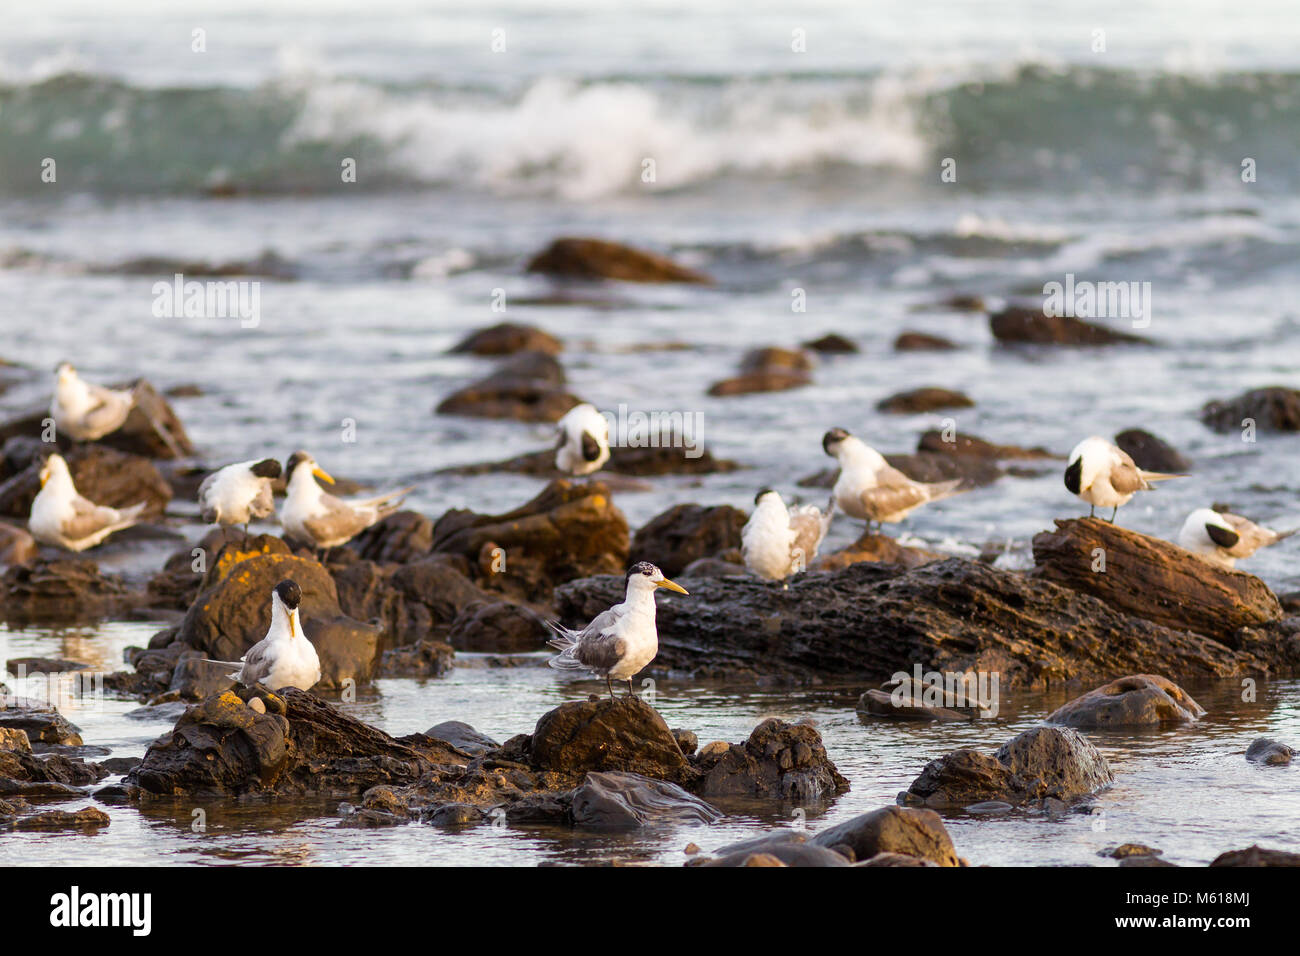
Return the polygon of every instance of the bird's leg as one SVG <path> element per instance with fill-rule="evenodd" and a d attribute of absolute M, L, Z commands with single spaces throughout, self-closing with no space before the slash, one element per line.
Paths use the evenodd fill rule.
<path fill-rule="evenodd" d="M 1095 517 L 1095 505 L 1090 505 L 1090 518 Z"/>
<path fill-rule="evenodd" d="M 633 687 L 633 682 L 630 677 L 627 682 L 628 684 L 629 694 L 632 699 L 638 699 Z"/>
<path fill-rule="evenodd" d="M 611 681 L 609 674 L 606 675 L 607 686 L 610 696 L 611 700 L 615 699 Z"/>
<path fill-rule="evenodd" d="M 1112 513 L 1112 518 L 1110 519 L 1110 523 L 1114 523 L 1117 513 L 1117 506 L 1114 506 Z"/>

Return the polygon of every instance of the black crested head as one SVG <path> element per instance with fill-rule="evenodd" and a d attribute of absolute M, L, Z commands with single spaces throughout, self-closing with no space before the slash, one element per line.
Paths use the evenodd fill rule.
<path fill-rule="evenodd" d="M 654 565 L 648 562 L 643 561 L 635 564 L 629 568 L 627 576 L 629 580 L 636 575 L 652 576 L 657 569 Z"/>
<path fill-rule="evenodd" d="M 274 479 L 279 477 L 281 473 L 281 466 L 278 460 L 272 458 L 268 458 L 258 462 L 252 466 L 251 470 L 254 475 L 260 478 L 265 478 Z"/>
<path fill-rule="evenodd" d="M 1066 488 L 1073 494 L 1078 495 L 1081 489 L 1082 456 L 1070 462 L 1064 473 L 1064 483 Z"/>
<path fill-rule="evenodd" d="M 846 430 L 839 427 L 834 427 L 825 433 L 822 443 L 824 452 L 829 455 L 834 456 L 834 448 L 844 441 L 851 434 Z"/>
<path fill-rule="evenodd" d="M 290 477 L 298 465 L 303 463 L 312 461 L 312 457 L 304 451 L 295 451 L 288 459 L 285 466 L 285 474 Z"/>
<path fill-rule="evenodd" d="M 769 487 L 764 487 L 757 492 L 754 499 L 754 504 L 757 505 L 763 496 L 774 491 Z"/>
<path fill-rule="evenodd" d="M 581 438 L 581 447 L 584 460 L 588 462 L 594 462 L 599 459 L 601 450 L 597 438 L 589 432 L 583 431 Z"/>
<path fill-rule="evenodd" d="M 301 600 L 301 590 L 298 584 L 290 579 L 285 579 L 275 586 L 274 590 L 284 605 L 291 611 L 299 607 Z"/>
<path fill-rule="evenodd" d="M 1212 541 L 1218 546 L 1229 549 L 1237 545 L 1240 540 L 1240 536 L 1235 530 L 1206 522 L 1205 530 Z"/>

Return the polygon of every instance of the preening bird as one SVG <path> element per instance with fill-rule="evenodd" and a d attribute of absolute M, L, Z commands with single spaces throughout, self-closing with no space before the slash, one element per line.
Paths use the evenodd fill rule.
<path fill-rule="evenodd" d="M 837 459 L 840 465 L 840 474 L 833 488 L 832 499 L 839 510 L 852 517 L 872 522 L 898 522 L 917 507 L 958 493 L 961 479 L 932 483 L 916 481 L 889 465 L 881 454 L 842 428 L 833 428 L 823 436 L 823 448 L 826 454 Z"/>
<path fill-rule="evenodd" d="M 266 636 L 256 644 L 237 662 L 210 661 L 239 667 L 228 677 L 247 687 L 260 685 L 273 692 L 289 686 L 308 691 L 320 680 L 321 671 L 318 653 L 303 631 L 299 617 L 299 608 L 302 596 L 300 587 L 292 579 L 285 579 L 276 585 L 271 594 L 272 608 L 271 622 Z"/>
<path fill-rule="evenodd" d="M 30 532 L 39 541 L 77 552 L 93 547 L 115 532 L 136 524 L 146 506 L 143 502 L 124 509 L 97 505 L 78 493 L 65 460 L 59 454 L 51 454 L 40 471 L 41 488 L 32 504 L 28 525 Z"/>
<path fill-rule="evenodd" d="M 830 526 L 834 509 L 833 497 L 825 512 L 814 505 L 807 504 L 788 509 L 778 492 L 766 488 L 759 491 L 755 498 L 755 509 L 742 530 L 742 555 L 747 568 L 756 575 L 767 580 L 782 580 L 797 572 L 805 570 L 816 556 L 818 549 Z"/>
<path fill-rule="evenodd" d="M 1152 490 L 1152 482 L 1187 476 L 1183 475 L 1144 471 L 1138 468 L 1131 456 L 1118 447 L 1102 438 L 1094 436 L 1081 441 L 1071 452 L 1064 475 L 1064 483 L 1069 491 L 1090 505 L 1090 517 L 1095 515 L 1095 507 L 1112 507 L 1112 524 L 1116 516 L 1118 507 L 1128 503 L 1137 491 Z"/>
<path fill-rule="evenodd" d="M 684 588 L 665 578 L 661 570 L 649 562 L 640 562 L 632 567 L 627 574 L 625 600 L 598 615 L 580 631 L 568 629 L 555 622 L 547 622 L 556 636 L 547 643 L 562 652 L 547 662 L 551 667 L 562 670 L 585 670 L 605 677 L 612 700 L 614 696 L 611 680 L 627 681 L 630 696 L 636 697 L 631 679 L 653 660 L 658 650 L 654 591 L 664 588 L 683 594 L 688 593 Z"/>
<path fill-rule="evenodd" d="M 288 478 L 285 501 L 280 512 L 281 525 L 287 534 L 318 549 L 326 549 L 342 545 L 357 534 L 398 509 L 405 495 L 412 491 L 409 487 L 368 499 L 344 500 L 326 493 L 316 481 L 316 477 L 332 484 L 334 479 L 320 467 L 308 453 L 299 450 L 291 456 L 286 467 Z"/>
<path fill-rule="evenodd" d="M 250 520 L 268 517 L 274 512 L 272 481 L 281 475 L 281 466 L 278 460 L 270 458 L 235 463 L 222 467 L 205 478 L 198 488 L 198 501 L 203 522 L 225 526 L 242 524 L 246 533 Z"/>
<path fill-rule="evenodd" d="M 55 388 L 50 411 L 57 430 L 78 440 L 93 441 L 113 432 L 123 425 L 135 403 L 132 391 L 110 389 L 87 382 L 80 377 L 72 364 L 64 362 L 57 367 Z"/>
<path fill-rule="evenodd" d="M 608 461 L 610 456 L 608 421 L 590 404 L 582 403 L 569 410 L 557 423 L 556 466 L 558 470 L 574 475 L 587 475 L 596 471 Z"/>
<path fill-rule="evenodd" d="M 1270 546 L 1296 533 L 1296 529 L 1280 532 L 1258 525 L 1246 518 L 1227 511 L 1220 511 L 1208 508 L 1200 508 L 1190 513 L 1181 528 L 1177 542 L 1181 547 L 1211 562 L 1229 569 L 1235 568 L 1235 560 L 1248 558 L 1260 548 Z"/>

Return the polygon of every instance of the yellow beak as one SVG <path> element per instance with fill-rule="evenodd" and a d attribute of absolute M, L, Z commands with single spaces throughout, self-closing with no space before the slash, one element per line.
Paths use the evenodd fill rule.
<path fill-rule="evenodd" d="M 685 595 L 690 593 L 687 590 L 671 580 L 665 579 L 656 583 L 658 588 L 665 588 Z"/>
<path fill-rule="evenodd" d="M 318 466 L 314 466 L 312 470 L 313 475 L 331 484 L 335 483 L 334 479 L 331 476 Z"/>
<path fill-rule="evenodd" d="M 40 485 L 42 489 L 49 479 L 50 476 L 48 470 L 43 470 L 40 474 Z"/>

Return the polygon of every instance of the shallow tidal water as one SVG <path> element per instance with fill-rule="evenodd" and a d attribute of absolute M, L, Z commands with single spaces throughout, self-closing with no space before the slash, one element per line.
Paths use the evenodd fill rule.
<path fill-rule="evenodd" d="M 858 685 L 769 690 L 715 683 L 660 681 L 655 704 L 671 727 L 694 730 L 701 741 L 742 741 L 757 723 L 769 717 L 815 720 L 830 756 L 853 789 L 822 807 L 718 803 L 726 815 L 718 824 L 652 827 L 631 833 L 607 833 L 548 827 L 476 827 L 454 830 L 417 823 L 386 829 L 339 828 L 338 801 L 151 802 L 147 807 L 105 805 L 113 823 L 95 834 L 11 832 L 0 837 L 0 865 L 55 865 L 112 860 L 116 864 L 412 865 L 681 864 L 691 841 L 707 851 L 781 827 L 807 827 L 810 832 L 893 802 L 928 761 L 966 745 L 989 751 L 1038 722 L 1071 695 L 1002 693 L 998 717 L 971 723 L 909 723 L 859 719 L 854 710 Z M 1148 732 L 1090 734 L 1115 771 L 1116 783 L 1078 811 L 1056 815 L 1016 811 L 995 817 L 956 813 L 944 817 L 959 853 L 975 865 L 1114 866 L 1098 852 L 1126 841 L 1154 846 L 1179 865 L 1205 865 L 1221 852 L 1254 844 L 1299 851 L 1297 767 L 1265 768 L 1246 762 L 1243 751 L 1256 736 L 1300 739 L 1300 681 L 1261 682 L 1254 703 L 1243 702 L 1241 684 L 1230 681 L 1186 686 L 1209 714 L 1195 725 Z M 452 718 L 465 721 L 498 740 L 531 730 L 538 717 L 557 704 L 598 691 L 595 682 L 562 682 L 546 667 L 486 668 L 478 655 L 460 655 L 461 665 L 444 679 L 384 679 L 344 710 L 397 736 Z M 115 624 L 93 629 L 0 631 L 0 662 L 16 657 L 59 656 L 109 668 L 125 646 L 147 640 L 152 625 Z M 60 709 L 81 729 L 87 745 L 111 748 L 111 756 L 142 756 L 151 739 L 170 730 L 172 720 L 133 720 L 134 701 L 68 700 Z M 195 809 L 203 809 L 206 830 L 194 831 Z M 11 680 L 14 692 L 46 692 Z"/>

